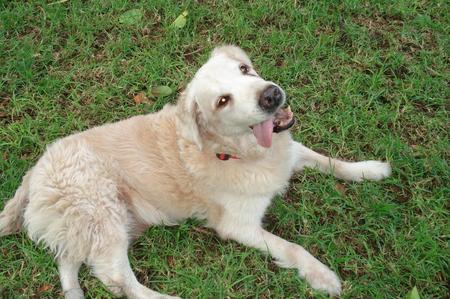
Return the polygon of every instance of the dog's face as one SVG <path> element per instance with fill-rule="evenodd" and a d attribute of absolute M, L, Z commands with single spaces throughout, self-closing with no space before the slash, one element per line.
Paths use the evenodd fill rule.
<path fill-rule="evenodd" d="M 224 46 L 214 50 L 210 58 L 198 71 L 188 87 L 186 94 L 186 102 L 195 110 L 209 130 L 221 136 L 239 136 L 253 133 L 257 141 L 261 146 L 270 147 L 274 129 L 278 124 L 276 115 L 281 111 L 281 107 L 285 101 L 285 93 L 279 86 L 260 77 L 254 69 L 248 57 L 240 48 L 233 46 Z"/>

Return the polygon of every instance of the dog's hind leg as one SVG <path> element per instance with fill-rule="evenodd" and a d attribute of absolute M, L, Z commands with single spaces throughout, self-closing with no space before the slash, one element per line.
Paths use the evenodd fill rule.
<path fill-rule="evenodd" d="M 111 291 L 118 296 L 125 294 L 127 298 L 136 299 L 147 299 L 156 298 L 161 299 L 178 298 L 159 293 L 150 289 L 139 283 L 132 270 L 129 262 L 127 253 L 128 241 L 126 237 L 124 239 L 117 239 L 112 242 L 100 252 L 98 251 L 91 255 L 88 262 L 92 267 L 94 275 L 98 277 L 107 287 Z"/>
<path fill-rule="evenodd" d="M 81 299 L 85 297 L 79 283 L 78 278 L 78 272 L 82 262 L 74 262 L 64 257 L 60 257 L 58 260 L 58 265 L 61 283 L 64 294 L 65 299 Z"/>
<path fill-rule="evenodd" d="M 300 143 L 296 142 L 293 142 L 293 149 L 295 160 L 294 170 L 299 171 L 306 167 L 312 168 L 316 168 L 325 173 L 330 173 L 339 178 L 350 181 L 361 181 L 365 179 L 372 180 L 380 180 L 387 177 L 391 174 L 391 168 L 389 163 L 376 161 L 347 162 L 325 156 L 311 150 Z"/>

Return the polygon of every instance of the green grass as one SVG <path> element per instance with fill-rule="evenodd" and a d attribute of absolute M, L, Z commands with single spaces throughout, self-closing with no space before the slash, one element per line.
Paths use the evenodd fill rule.
<path fill-rule="evenodd" d="M 69 1 L 50 5 L 44 1 L 0 1 L 0 209 L 13 194 L 26 170 L 34 164 L 49 143 L 58 138 L 93 126 L 160 109 L 165 103 L 176 101 L 176 94 L 159 99 L 153 104 L 136 105 L 132 97 L 139 92 L 149 93 L 151 86 L 168 85 L 174 90 L 183 88 L 216 44 L 235 43 L 249 52 L 260 74 L 285 87 L 299 123 L 292 131 L 295 138 L 311 148 L 349 160 L 388 159 L 393 165 L 393 177 L 381 182 L 346 183 L 311 170 L 295 175 L 287 195 L 275 199 L 267 217 L 267 228 L 286 239 L 299 243 L 338 272 L 343 281 L 343 298 L 403 298 L 416 285 L 422 298 L 448 298 L 449 270 L 449 142 L 448 138 L 449 60 L 449 4 L 445 1 L 358 1 L 237 1 L 188 1 L 180 5 L 177 1 Z M 267 256 L 232 242 L 220 241 L 212 231 L 200 229 L 199 223 L 189 221 L 177 227 L 153 227 L 132 245 L 129 256 L 140 282 L 158 291 L 190 298 L 328 298 L 322 294 L 311 290 L 295 271 L 277 268 Z M 0 298 L 56 298 L 61 295 L 57 271 L 52 256 L 22 234 L 0 238 Z M 83 267 L 80 276 L 87 298 L 110 298 L 103 286 Z M 118 22 L 123 13 L 137 7 L 145 14 L 137 23 L 128 25 Z M 189 12 L 186 26 L 179 30 L 169 26 L 185 9 Z"/>

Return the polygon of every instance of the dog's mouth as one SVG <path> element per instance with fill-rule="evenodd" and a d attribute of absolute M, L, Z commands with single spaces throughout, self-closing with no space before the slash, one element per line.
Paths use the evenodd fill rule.
<path fill-rule="evenodd" d="M 281 132 L 286 130 L 292 127 L 295 123 L 295 119 L 292 111 L 289 106 L 287 107 L 278 109 L 276 113 L 267 120 L 255 125 L 251 126 L 251 128 L 256 139 L 258 144 L 262 146 L 267 148 L 271 147 L 272 141 L 272 134 Z"/>

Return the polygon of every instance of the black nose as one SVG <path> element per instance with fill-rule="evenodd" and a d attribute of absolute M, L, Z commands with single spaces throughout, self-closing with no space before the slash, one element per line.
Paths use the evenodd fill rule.
<path fill-rule="evenodd" d="M 271 85 L 265 89 L 261 94 L 259 100 L 259 105 L 262 109 L 264 111 L 270 113 L 274 112 L 279 106 L 282 102 L 283 98 L 283 95 L 281 89 L 274 85 Z"/>

